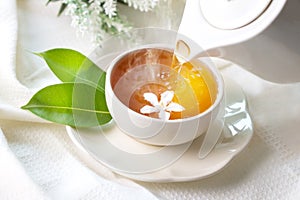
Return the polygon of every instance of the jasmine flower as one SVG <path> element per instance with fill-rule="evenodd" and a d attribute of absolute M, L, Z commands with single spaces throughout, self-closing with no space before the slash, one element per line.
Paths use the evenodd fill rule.
<path fill-rule="evenodd" d="M 146 105 L 140 109 L 140 112 L 143 114 L 158 113 L 159 119 L 167 120 L 169 119 L 171 114 L 170 112 L 180 112 L 184 110 L 184 107 L 177 103 L 172 102 L 172 100 L 174 96 L 174 92 L 172 91 L 164 91 L 160 96 L 160 101 L 158 101 L 158 97 L 153 93 L 144 93 L 144 98 L 153 106 L 147 105 Z"/>

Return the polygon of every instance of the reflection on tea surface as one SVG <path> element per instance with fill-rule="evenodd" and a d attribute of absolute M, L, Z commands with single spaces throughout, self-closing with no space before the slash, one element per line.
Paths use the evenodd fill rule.
<path fill-rule="evenodd" d="M 196 66 L 189 62 L 179 62 L 176 56 L 173 56 L 173 52 L 167 49 L 149 48 L 134 51 L 123 57 L 116 65 L 112 72 L 111 79 L 111 84 L 116 95 L 120 100 L 120 101 L 133 110 L 140 113 L 142 107 L 146 105 L 153 106 L 144 96 L 145 93 L 154 93 L 157 97 L 158 101 L 161 101 L 160 95 L 166 91 L 174 91 L 174 97 L 171 101 L 181 105 L 184 109 L 183 111 L 177 112 L 170 111 L 170 119 L 179 119 L 194 116 L 206 110 L 211 106 L 212 102 L 210 91 L 203 75 L 203 70 L 206 69 L 202 66 Z M 158 119 L 158 112 L 144 114 Z"/>

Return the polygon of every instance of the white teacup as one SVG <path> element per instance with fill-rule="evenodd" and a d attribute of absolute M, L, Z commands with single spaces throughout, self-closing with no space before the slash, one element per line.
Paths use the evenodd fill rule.
<path fill-rule="evenodd" d="M 154 59 L 151 53 L 156 52 L 160 52 L 164 53 L 173 51 L 173 47 L 176 43 L 164 42 L 160 39 L 159 43 L 151 43 L 135 47 L 124 52 L 117 56 L 110 64 L 107 70 L 106 79 L 106 87 L 105 89 L 107 105 L 115 123 L 125 133 L 139 141 L 149 144 L 156 145 L 176 145 L 190 142 L 199 136 L 207 130 L 211 121 L 215 118 L 224 94 L 223 79 L 209 58 L 200 58 L 194 59 L 188 58 L 190 63 L 194 66 L 199 67 L 209 90 L 212 102 L 210 106 L 202 112 L 194 115 L 177 119 L 160 119 L 147 116 L 130 108 L 132 96 L 135 93 L 136 89 L 148 84 L 156 84 L 160 85 L 162 69 L 171 67 L 165 62 L 163 55 Z M 180 36 L 180 40 L 183 40 L 185 45 L 189 47 L 188 51 L 191 51 L 190 56 L 197 50 L 197 44 L 187 38 Z M 185 84 L 185 95 L 191 95 L 190 101 L 192 104 L 197 102 L 193 97 L 193 91 Z M 161 33 L 166 34 L 158 37 L 167 37 L 169 33 L 174 37 L 175 32 L 165 30 Z M 178 81 L 181 76 L 173 72 L 168 75 L 178 77 Z M 185 55 L 177 55 L 181 57 L 189 57 Z M 148 60 L 149 54 L 152 59 Z M 159 75 L 159 80 L 155 77 Z"/>

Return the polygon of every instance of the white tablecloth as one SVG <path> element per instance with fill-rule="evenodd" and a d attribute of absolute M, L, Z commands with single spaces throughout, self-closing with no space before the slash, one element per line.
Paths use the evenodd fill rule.
<path fill-rule="evenodd" d="M 21 110 L 20 106 L 24 105 L 39 88 L 57 81 L 41 59 L 29 52 L 40 52 L 51 48 L 64 47 L 72 48 L 87 54 L 94 49 L 88 38 L 76 37 L 75 30 L 69 27 L 70 19 L 64 16 L 56 18 L 57 5 L 45 7 L 45 2 L 30 0 L 8 1 L 0 0 L 0 129 L 0 199 L 271 199 L 300 199 L 300 131 L 300 83 L 281 85 L 268 82 L 255 76 L 234 64 L 221 62 L 223 72 L 237 81 L 246 93 L 250 111 L 254 124 L 254 136 L 247 148 L 241 153 L 224 169 L 219 173 L 211 177 L 198 181 L 179 183 L 149 183 L 133 181 L 115 174 L 91 158 L 84 155 L 71 141 L 67 134 L 64 126 L 46 122 L 25 111 Z M 125 8 L 123 12 L 127 12 L 129 18 L 135 19 L 137 15 L 141 16 L 138 26 L 153 24 L 169 28 L 176 28 L 179 18 L 168 10 L 168 14 L 173 16 L 171 20 L 160 18 L 167 10 L 155 14 L 151 17 L 142 15 L 138 12 Z M 178 9 L 183 5 L 180 1 L 173 8 Z"/>

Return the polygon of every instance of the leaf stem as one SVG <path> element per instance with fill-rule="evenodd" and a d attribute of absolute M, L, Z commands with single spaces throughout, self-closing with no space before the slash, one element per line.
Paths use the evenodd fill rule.
<path fill-rule="evenodd" d="M 107 111 L 103 111 L 91 110 L 79 108 L 71 107 L 55 106 L 39 105 L 41 106 L 35 105 L 26 105 L 21 107 L 23 109 L 38 108 L 51 108 L 62 109 L 73 110 L 82 111 L 94 113 L 105 114 L 111 114 Z"/>

